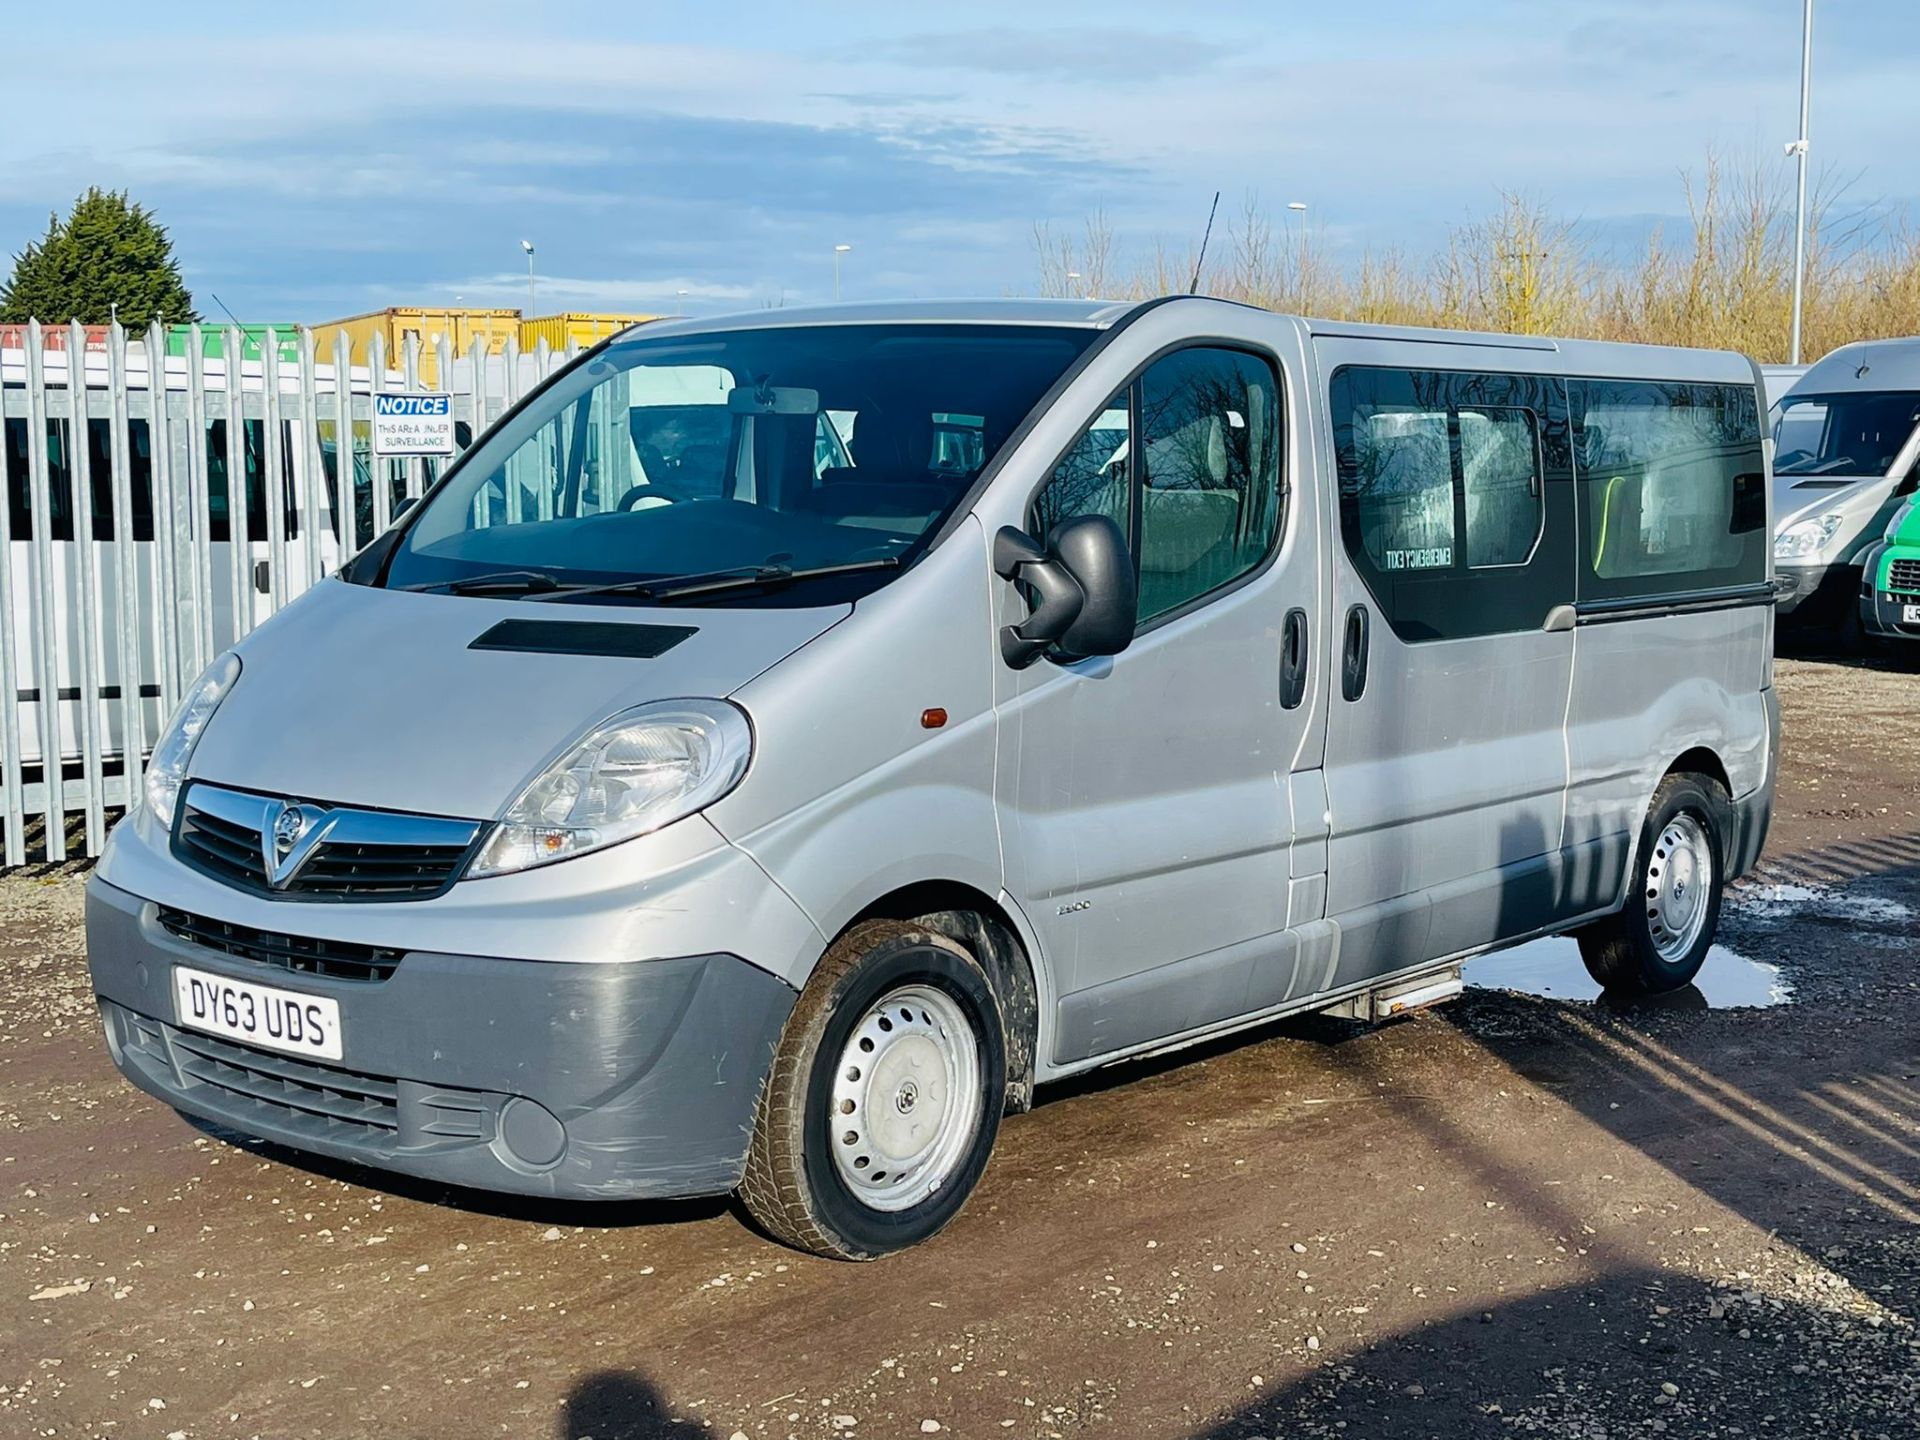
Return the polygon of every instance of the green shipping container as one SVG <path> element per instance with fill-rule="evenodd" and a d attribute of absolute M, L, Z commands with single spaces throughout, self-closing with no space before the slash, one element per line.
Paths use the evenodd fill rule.
<path fill-rule="evenodd" d="M 242 361 L 258 361 L 262 359 L 261 346 L 269 329 L 275 332 L 278 357 L 282 364 L 298 363 L 300 349 L 297 330 L 292 322 L 282 324 L 248 323 L 240 325 Z M 209 323 L 201 324 L 201 342 L 204 358 L 224 358 L 227 337 L 230 326 Z M 167 354 L 172 357 L 187 356 L 193 326 L 175 323 L 167 328 Z"/>

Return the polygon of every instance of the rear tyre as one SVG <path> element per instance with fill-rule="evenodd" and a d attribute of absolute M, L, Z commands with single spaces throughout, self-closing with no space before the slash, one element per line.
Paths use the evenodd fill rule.
<path fill-rule="evenodd" d="M 1680 989 L 1694 980 L 1712 943 L 1721 906 L 1730 803 L 1718 783 L 1696 774 L 1667 775 L 1657 788 L 1636 846 L 1628 900 L 1620 912 L 1581 931 L 1578 938 L 1583 960 L 1594 980 L 1615 995 L 1660 994 Z"/>
<path fill-rule="evenodd" d="M 1006 1052 L 1000 1010 L 987 975 L 971 953 L 948 937 L 902 922 L 876 921 L 858 925 L 831 946 L 790 1016 L 760 1103 L 740 1196 L 750 1215 L 775 1238 L 814 1254 L 848 1260 L 872 1260 L 932 1237 L 959 1213 L 985 1169 L 1001 1116 L 1006 1086 Z"/>

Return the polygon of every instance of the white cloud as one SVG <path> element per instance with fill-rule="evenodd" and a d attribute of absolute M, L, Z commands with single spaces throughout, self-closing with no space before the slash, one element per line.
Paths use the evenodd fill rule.
<path fill-rule="evenodd" d="M 745 303 L 755 294 L 750 286 L 704 282 L 685 277 L 634 279 L 550 276 L 536 274 L 534 309 L 543 314 L 564 311 L 618 311 L 671 310 L 683 304 Z M 433 293 L 460 296 L 468 306 L 526 309 L 528 292 L 525 272 L 500 272 L 494 274 L 431 282 Z"/>

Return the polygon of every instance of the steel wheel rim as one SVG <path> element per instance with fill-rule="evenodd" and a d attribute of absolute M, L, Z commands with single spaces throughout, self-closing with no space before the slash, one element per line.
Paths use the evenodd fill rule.
<path fill-rule="evenodd" d="M 965 1011 L 951 995 L 930 985 L 916 984 L 895 988 L 866 1008 L 840 1054 L 828 1103 L 829 1146 L 837 1173 L 858 1200 L 879 1211 L 901 1211 L 927 1200 L 945 1186 L 971 1149 L 979 1125 L 982 1091 L 979 1043 Z"/>
<path fill-rule="evenodd" d="M 1691 813 L 1674 815 L 1655 840 L 1648 862 L 1645 894 L 1649 931 L 1656 953 L 1666 963 L 1678 962 L 1692 950 L 1705 928 L 1715 869 L 1711 845 L 1702 823 Z"/>

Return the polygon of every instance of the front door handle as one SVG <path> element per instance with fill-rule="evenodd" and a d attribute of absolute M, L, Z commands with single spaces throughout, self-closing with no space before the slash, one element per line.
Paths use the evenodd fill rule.
<path fill-rule="evenodd" d="M 1295 709 L 1303 702 L 1308 674 L 1308 644 L 1309 634 L 1306 610 L 1294 607 L 1285 617 L 1280 685 L 1280 697 L 1283 708 Z"/>
<path fill-rule="evenodd" d="M 1342 666 L 1342 693 L 1345 700 L 1351 702 L 1360 699 L 1366 688 L 1369 648 L 1369 613 L 1363 604 L 1350 606 L 1345 618 Z"/>

